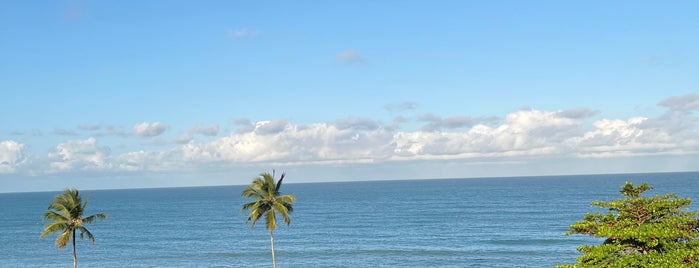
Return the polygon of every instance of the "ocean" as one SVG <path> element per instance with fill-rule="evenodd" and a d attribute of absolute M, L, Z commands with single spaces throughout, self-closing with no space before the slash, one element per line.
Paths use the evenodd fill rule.
<path fill-rule="evenodd" d="M 576 250 L 578 245 L 599 243 L 597 239 L 581 236 L 564 236 L 568 226 L 595 209 L 589 206 L 590 201 L 618 198 L 620 188 L 625 181 L 647 182 L 655 188 L 648 195 L 673 193 L 699 201 L 699 172 L 684 173 L 594 175 L 533 177 L 453 179 L 321 183 L 293 183 L 293 174 L 289 174 L 282 189 L 283 194 L 294 194 L 297 199 L 290 226 L 281 224 L 274 234 L 278 267 L 551 267 L 557 264 L 572 263 L 579 254 Z M 97 239 L 95 247 L 87 240 L 77 240 L 78 267 L 271 267 L 269 234 L 261 221 L 253 230 L 245 222 L 247 216 L 239 211 L 245 200 L 239 196 L 244 186 L 204 187 L 81 191 L 82 195 L 93 194 L 86 213 L 107 213 L 111 218 L 87 226 Z M 0 193 L 1 267 L 72 267 L 71 249 L 59 250 L 54 246 L 55 234 L 44 239 L 37 238 L 43 229 L 42 214 L 58 192 Z M 698 210 L 699 204 L 693 203 L 691 209 Z"/>

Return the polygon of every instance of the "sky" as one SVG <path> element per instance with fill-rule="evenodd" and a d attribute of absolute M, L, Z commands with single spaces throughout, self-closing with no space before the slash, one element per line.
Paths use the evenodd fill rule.
<path fill-rule="evenodd" d="M 248 184 L 261 171 L 287 172 L 287 182 L 309 182 L 694 171 L 699 171 L 699 1 L 196 1 L 7 1 L 0 7 L 0 73 L 0 192 L 43 191 L 74 187 L 96 189 Z"/>

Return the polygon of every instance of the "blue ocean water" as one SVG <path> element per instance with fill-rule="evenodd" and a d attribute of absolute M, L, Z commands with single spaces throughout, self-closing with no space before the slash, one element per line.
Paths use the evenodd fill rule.
<path fill-rule="evenodd" d="M 290 226 L 281 225 L 275 233 L 275 244 L 278 267 L 551 267 L 556 264 L 571 263 L 578 254 L 575 248 L 582 244 L 599 242 L 590 238 L 579 236 L 565 236 L 568 225 L 582 218 L 585 213 L 594 210 L 589 205 L 590 201 L 618 198 L 620 186 L 626 181 L 650 183 L 655 189 L 648 194 L 676 193 L 699 201 L 699 172 L 688 173 L 600 175 L 504 178 L 324 183 L 293 184 L 293 174 L 286 179 L 282 192 L 296 195 L 297 201 Z M 216 187 L 175 188 L 82 191 L 93 195 L 86 213 L 106 212 L 112 218 L 87 226 L 96 237 L 96 245 L 92 246 L 87 240 L 78 241 L 78 265 L 84 267 L 271 267 L 269 236 L 262 223 L 252 231 L 245 223 L 245 215 L 240 213 L 240 207 L 246 200 L 238 196 L 245 186 L 222 186 Z M 57 192 L 0 194 L 0 228 L 3 242 L 0 248 L 0 267 L 69 267 L 73 264 L 70 250 L 57 250 L 54 246 L 55 235 L 39 240 L 43 225 L 41 216 Z M 694 203 L 691 210 L 697 210 L 699 204 Z"/>

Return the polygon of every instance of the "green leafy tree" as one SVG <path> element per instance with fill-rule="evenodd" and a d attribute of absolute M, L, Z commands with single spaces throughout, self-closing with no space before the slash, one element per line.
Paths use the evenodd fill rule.
<path fill-rule="evenodd" d="M 83 239 L 85 235 L 95 245 L 95 240 L 93 234 L 83 224 L 89 224 L 98 219 L 105 219 L 109 218 L 106 214 L 100 213 L 85 217 L 83 216 L 90 197 L 83 202 L 77 189 L 67 189 L 61 194 L 57 195 L 44 214 L 44 218 L 52 222 L 46 224 L 43 232 L 40 236 L 41 239 L 52 233 L 60 232 L 54 244 L 60 249 L 64 249 L 68 243 L 72 241 L 73 267 L 77 267 L 76 242 L 76 231 L 80 231 L 80 238 Z"/>
<path fill-rule="evenodd" d="M 242 206 L 242 210 L 249 210 L 250 212 L 246 222 L 251 222 L 251 228 L 253 228 L 259 219 L 264 217 L 266 221 L 266 225 L 267 229 L 270 233 L 270 237 L 273 265 L 276 268 L 276 261 L 274 251 L 274 241 L 273 232 L 277 227 L 276 215 L 280 214 L 288 226 L 291 221 L 289 215 L 293 210 L 292 206 L 296 198 L 292 195 L 280 195 L 280 190 L 285 174 L 282 174 L 279 180 L 275 183 L 274 175 L 266 172 L 261 174 L 241 193 L 242 197 L 254 199 L 254 201 L 247 203 Z"/>
<path fill-rule="evenodd" d="M 622 198 L 607 202 L 595 201 L 590 205 L 608 209 L 607 213 L 603 214 L 599 212 L 586 214 L 583 220 L 570 225 L 570 229 L 565 235 L 581 234 L 605 239 L 600 245 L 584 245 L 577 248 L 584 255 L 577 258 L 577 264 L 560 265 L 556 267 L 699 267 L 699 212 L 687 212 L 688 208 L 691 202 L 690 198 L 680 198 L 675 194 L 658 195 L 651 197 L 642 197 L 643 192 L 653 189 L 646 183 L 636 187 L 628 181 L 620 191 Z"/>

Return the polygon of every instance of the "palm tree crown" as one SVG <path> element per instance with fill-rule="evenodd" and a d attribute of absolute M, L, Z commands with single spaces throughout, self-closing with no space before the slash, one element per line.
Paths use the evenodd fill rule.
<path fill-rule="evenodd" d="M 276 215 L 277 213 L 283 217 L 285 223 L 289 225 L 291 221 L 289 215 L 293 210 L 293 204 L 296 198 L 292 195 L 280 195 L 280 190 L 285 174 L 282 174 L 279 180 L 275 184 L 274 174 L 264 173 L 259 174 L 259 177 L 255 178 L 251 185 L 242 192 L 242 197 L 254 199 L 254 201 L 244 204 L 241 210 L 251 210 L 246 222 L 252 221 L 251 228 L 253 228 L 259 219 L 264 216 L 266 220 L 266 226 L 269 231 L 273 231 L 277 229 Z"/>
<path fill-rule="evenodd" d="M 105 213 L 100 213 L 85 217 L 83 216 L 90 197 L 83 201 L 77 189 L 67 189 L 61 194 L 57 195 L 44 214 L 44 218 L 52 222 L 46 224 L 43 232 L 41 233 L 40 238 L 43 238 L 52 233 L 61 232 L 57 237 L 55 244 L 59 249 L 64 249 L 71 240 L 73 246 L 74 268 L 76 265 L 75 240 L 76 231 L 80 231 L 80 238 L 83 239 L 85 235 L 94 245 L 95 241 L 93 234 L 83 224 L 89 224 L 98 219 L 107 219 L 108 217 Z"/>

